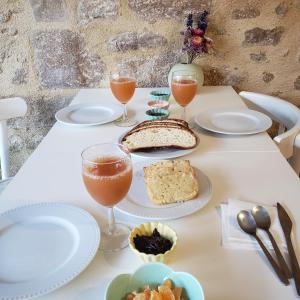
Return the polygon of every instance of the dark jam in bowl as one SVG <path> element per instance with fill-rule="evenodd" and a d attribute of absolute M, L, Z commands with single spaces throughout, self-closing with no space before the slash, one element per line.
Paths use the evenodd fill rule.
<path fill-rule="evenodd" d="M 135 246 L 135 248 L 139 251 L 147 254 L 151 254 L 155 255 L 162 254 L 171 249 L 172 247 L 172 242 L 168 239 L 164 237 L 162 237 L 156 228 L 155 228 L 150 236 L 142 235 L 136 235 L 133 239 Z"/>

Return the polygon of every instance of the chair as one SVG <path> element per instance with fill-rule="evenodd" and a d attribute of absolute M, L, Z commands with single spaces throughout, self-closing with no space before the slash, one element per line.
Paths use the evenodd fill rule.
<path fill-rule="evenodd" d="M 0 192 L 2 192 L 11 179 L 9 172 L 9 152 L 8 139 L 7 120 L 10 119 L 23 116 L 27 113 L 27 105 L 23 98 L 17 97 L 12 98 L 0 99 L 0 155 L 1 171 Z"/>
<path fill-rule="evenodd" d="M 269 116 L 272 120 L 276 121 L 280 124 L 277 137 L 276 135 L 273 140 L 277 145 L 283 155 L 289 162 L 299 176 L 300 170 L 300 110 L 294 105 L 277 97 L 256 93 L 243 91 L 238 94 L 242 97 L 249 108 L 262 112 Z"/>

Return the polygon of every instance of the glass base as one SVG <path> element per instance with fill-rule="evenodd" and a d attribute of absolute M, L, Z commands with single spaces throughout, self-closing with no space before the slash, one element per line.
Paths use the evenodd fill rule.
<path fill-rule="evenodd" d="M 128 239 L 130 232 L 131 231 L 129 227 L 124 224 L 116 223 L 114 232 L 110 235 L 108 231 L 108 226 L 105 227 L 103 231 L 101 231 L 101 235 L 100 250 L 107 251 L 117 251 L 127 247 L 129 242 Z"/>
<path fill-rule="evenodd" d="M 122 127 L 130 127 L 135 125 L 139 122 L 137 120 L 133 119 L 126 119 L 124 120 L 121 118 L 117 120 L 113 123 L 117 126 Z"/>

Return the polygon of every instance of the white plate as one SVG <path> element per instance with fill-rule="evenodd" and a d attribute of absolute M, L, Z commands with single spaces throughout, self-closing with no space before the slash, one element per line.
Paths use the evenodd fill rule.
<path fill-rule="evenodd" d="M 131 152 L 131 155 L 134 156 L 143 158 L 147 158 L 157 160 L 170 159 L 184 156 L 189 154 L 196 150 L 197 146 L 198 146 L 199 140 L 198 141 L 196 147 L 195 147 L 191 149 L 162 149 L 147 151 L 143 151 Z M 119 137 L 118 142 L 118 143 L 122 144 L 122 140 L 126 133 L 124 133 Z"/>
<path fill-rule="evenodd" d="M 148 162 L 142 162 L 133 166 L 134 170 L 132 185 L 126 198 L 115 206 L 116 208 L 127 215 L 149 220 L 166 220 L 180 218 L 193 213 L 199 210 L 208 203 L 212 195 L 212 187 L 209 178 L 202 172 L 199 169 L 195 168 L 195 172 L 199 183 L 199 193 L 197 198 L 188 201 L 165 205 L 156 205 L 152 203 L 148 196 L 144 179 L 143 167 L 152 163 Z"/>
<path fill-rule="evenodd" d="M 46 294 L 68 283 L 87 267 L 97 252 L 100 241 L 100 231 L 97 223 L 91 215 L 82 209 L 70 205 L 54 203 L 43 203 L 17 208 L 0 215 L 0 300 L 6 300 L 29 299 Z"/>
<path fill-rule="evenodd" d="M 114 121 L 119 118 L 122 114 L 122 110 L 121 106 L 112 103 L 108 105 L 90 104 L 85 104 L 71 105 L 64 108 L 58 111 L 55 116 L 57 121 L 62 123 L 66 125 L 84 126 L 88 126 L 99 125 Z"/>
<path fill-rule="evenodd" d="M 228 110 L 220 109 L 214 109 L 205 111 L 198 115 L 194 118 L 195 122 L 201 127 L 207 130 L 218 133 L 236 135 L 243 135 L 259 133 L 265 131 L 272 125 L 272 121 L 269 117 L 262 113 L 253 110 L 247 109 L 232 109 Z"/>

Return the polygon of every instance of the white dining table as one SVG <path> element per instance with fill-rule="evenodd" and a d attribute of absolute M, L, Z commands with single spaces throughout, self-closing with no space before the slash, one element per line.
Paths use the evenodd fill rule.
<path fill-rule="evenodd" d="M 219 205 L 234 197 L 242 200 L 271 205 L 280 202 L 292 212 L 294 223 L 294 237 L 300 246 L 300 182 L 297 176 L 266 132 L 247 136 L 236 136 L 215 134 L 195 127 L 200 142 L 196 150 L 183 158 L 190 160 L 192 165 L 198 168 L 206 174 L 212 183 L 212 197 L 205 207 L 193 214 L 179 219 L 164 221 L 177 233 L 178 243 L 169 265 L 176 271 L 185 271 L 194 275 L 199 281 L 204 289 L 205 299 L 224 300 L 298 299 L 293 281 L 290 286 L 284 286 L 278 279 L 265 258 L 260 251 L 227 249 L 222 246 L 221 223 Z M 43 202 L 59 202 L 68 203 L 83 208 L 95 217 L 101 227 L 106 221 L 106 209 L 94 202 L 86 191 L 81 179 L 81 151 L 89 145 L 104 142 L 115 142 L 128 128 L 117 127 L 112 123 L 99 126 L 83 127 L 74 127 L 56 123 L 22 167 L 0 197 L 0 213 L 16 207 Z M 123 250 L 111 253 L 98 252 L 92 262 L 81 274 L 68 284 L 53 292 L 39 298 L 45 300 L 95 300 L 104 299 L 105 290 L 109 282 L 117 275 L 123 273 L 131 273 L 143 263 L 128 247 Z M 207 87 L 203 88 L 186 110 L 189 118 L 207 109 L 216 108 L 244 108 L 245 104 L 230 86 Z M 72 103 L 117 103 L 108 89 L 82 89 L 75 97 Z M 140 121 L 144 120 L 151 88 L 138 88 L 128 106 L 130 114 Z M 132 226 L 144 221 L 117 212 L 116 218 Z M 180 108 L 174 103 L 170 107 L 172 117 L 180 116 Z M 133 167 L 142 159 L 133 157 Z M 299 246 L 295 251 L 300 262 Z"/>

